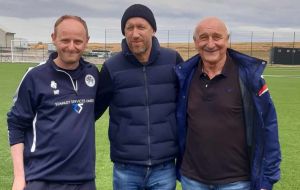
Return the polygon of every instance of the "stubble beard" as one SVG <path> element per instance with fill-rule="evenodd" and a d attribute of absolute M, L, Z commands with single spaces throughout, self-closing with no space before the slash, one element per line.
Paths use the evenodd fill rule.
<path fill-rule="evenodd" d="M 147 51 L 147 48 L 145 47 L 141 47 L 137 48 L 133 48 L 133 53 L 138 55 L 143 54 Z"/>

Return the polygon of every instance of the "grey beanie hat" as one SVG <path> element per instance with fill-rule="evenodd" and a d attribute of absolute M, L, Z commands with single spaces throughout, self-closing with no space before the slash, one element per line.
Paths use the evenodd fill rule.
<path fill-rule="evenodd" d="M 152 12 L 149 8 L 144 5 L 140 4 L 134 4 L 127 8 L 124 13 L 121 20 L 121 26 L 122 34 L 125 35 L 124 29 L 126 24 L 127 20 L 133 17 L 139 17 L 143 18 L 149 22 L 149 23 L 152 27 L 155 32 L 157 30 L 156 26 L 156 22 L 154 16 Z"/>

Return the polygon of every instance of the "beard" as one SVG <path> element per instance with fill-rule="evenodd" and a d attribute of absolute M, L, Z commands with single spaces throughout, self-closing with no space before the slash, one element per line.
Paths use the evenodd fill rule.
<path fill-rule="evenodd" d="M 129 47 L 133 54 L 137 54 L 137 55 L 145 53 L 147 50 L 148 49 L 144 46 L 136 47 L 138 46 L 132 46 L 130 47 Z"/>
<path fill-rule="evenodd" d="M 149 44 L 150 43 L 145 40 L 138 40 L 138 42 L 134 40 L 130 39 L 131 40 L 127 39 L 126 39 L 128 46 L 130 50 L 133 54 L 138 55 L 146 53 L 148 50 Z"/>

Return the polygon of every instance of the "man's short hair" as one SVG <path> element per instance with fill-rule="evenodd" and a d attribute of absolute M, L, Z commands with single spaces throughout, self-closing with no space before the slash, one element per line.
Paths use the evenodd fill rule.
<path fill-rule="evenodd" d="M 80 17 L 79 16 L 71 15 L 64 15 L 60 17 L 56 20 L 54 27 L 54 33 L 58 32 L 57 31 L 57 28 L 60 23 L 67 19 L 71 19 L 79 21 L 84 27 L 86 31 L 87 38 L 89 38 L 88 29 L 86 22 Z"/>

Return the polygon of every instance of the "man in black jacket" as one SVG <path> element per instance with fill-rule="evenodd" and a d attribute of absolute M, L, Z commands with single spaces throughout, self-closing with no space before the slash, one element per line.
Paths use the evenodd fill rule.
<path fill-rule="evenodd" d="M 169 49 L 160 47 L 158 40 L 155 36 L 156 29 L 156 23 L 152 11 L 146 6 L 139 4 L 135 4 L 126 9 L 121 21 L 121 28 L 122 32 L 125 37 L 122 42 L 122 51 L 117 54 L 105 62 L 100 73 L 100 94 L 96 97 L 102 100 L 102 105 L 96 108 L 100 111 L 99 116 L 103 113 L 108 106 L 110 118 L 109 129 L 109 134 L 111 154 L 111 159 L 114 163 L 113 185 L 115 190 L 124 189 L 124 190 L 135 189 L 163 189 L 170 190 L 175 189 L 176 183 L 176 175 L 174 161 L 178 151 L 175 109 L 176 111 L 176 102 L 177 82 L 173 67 L 178 63 L 182 62 L 182 59 L 176 51 Z"/>

